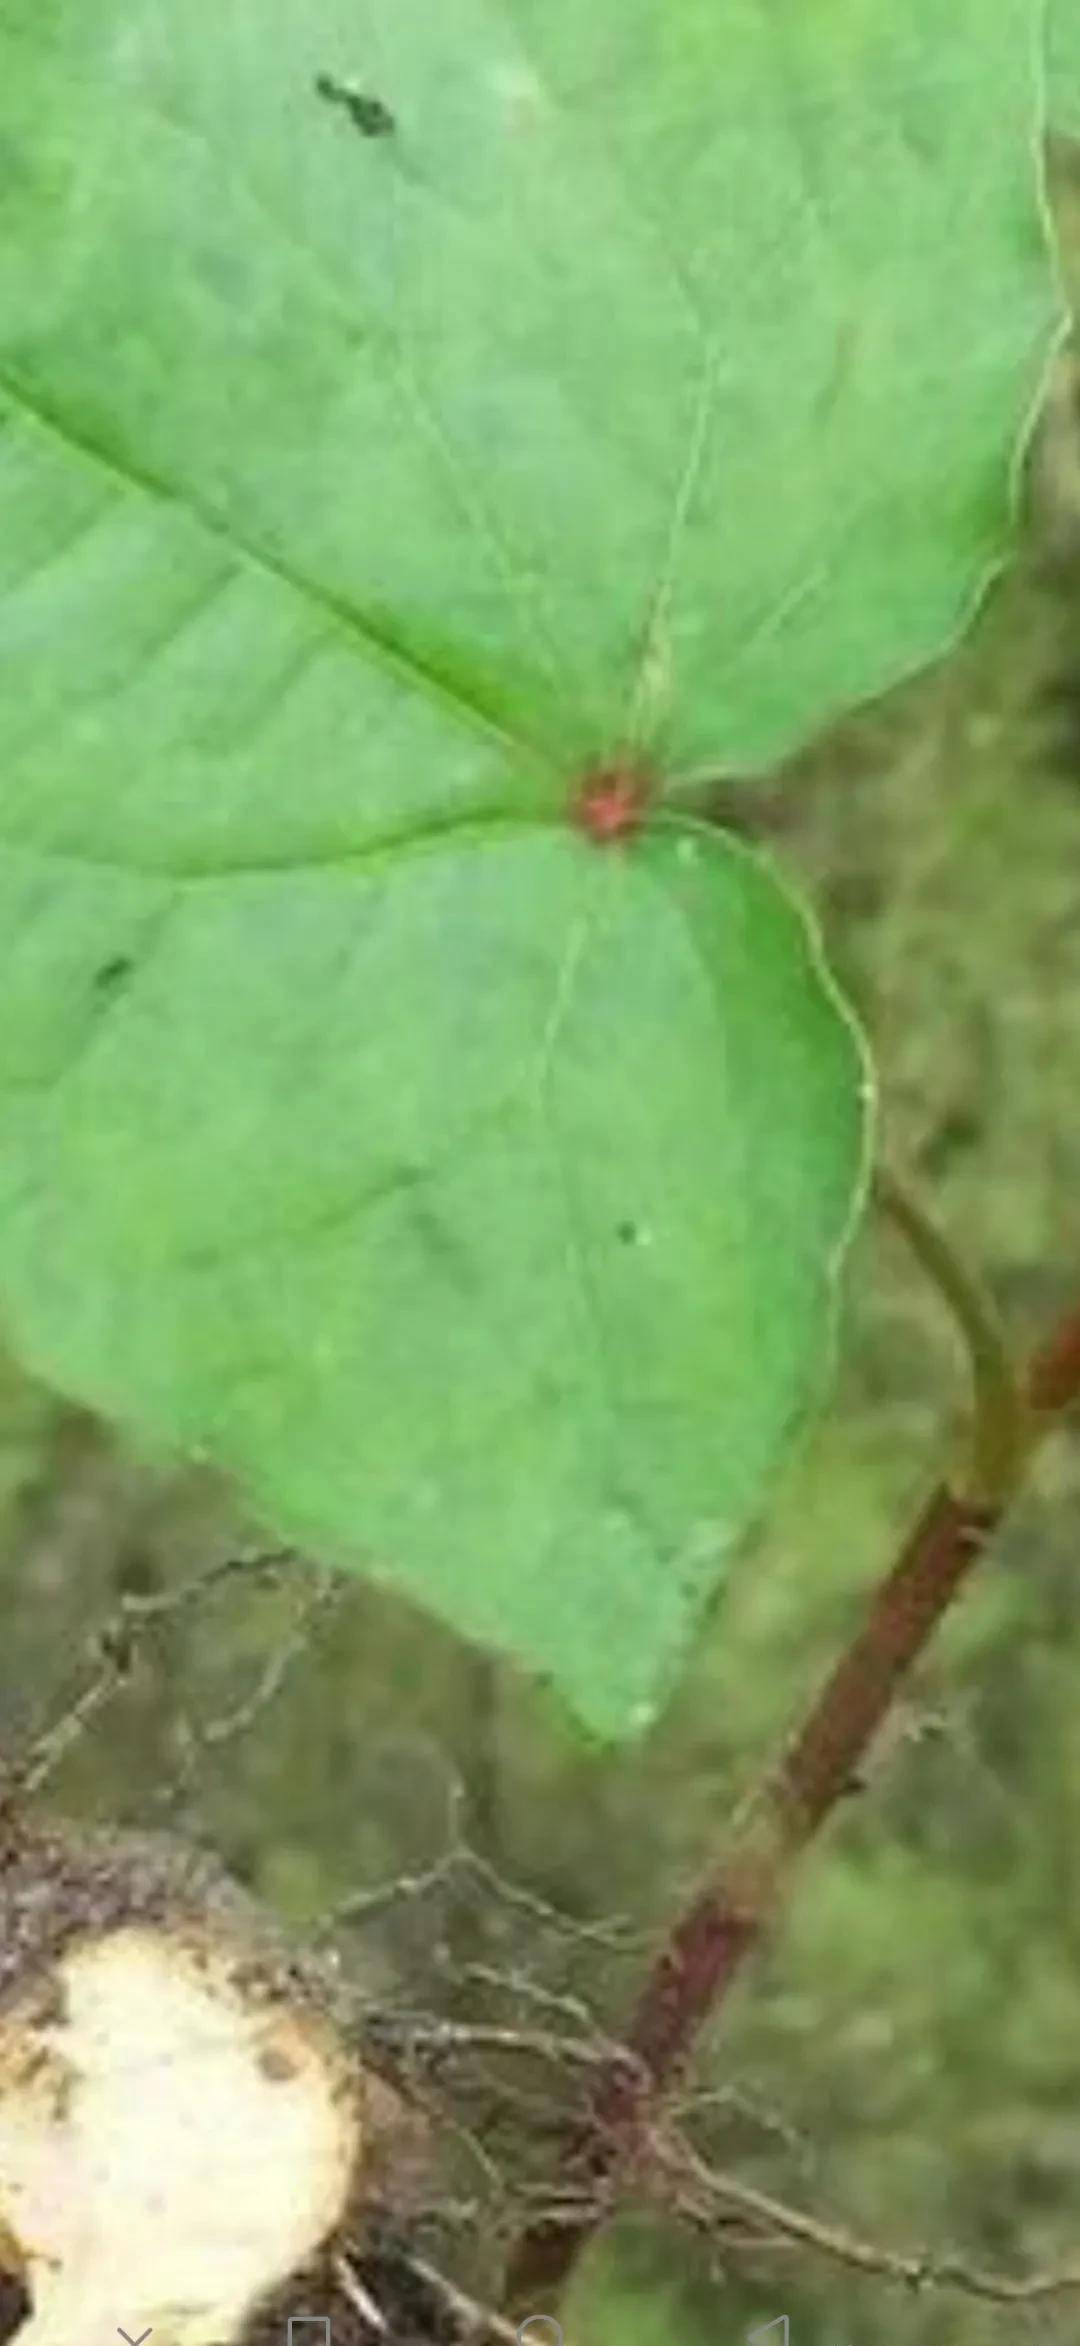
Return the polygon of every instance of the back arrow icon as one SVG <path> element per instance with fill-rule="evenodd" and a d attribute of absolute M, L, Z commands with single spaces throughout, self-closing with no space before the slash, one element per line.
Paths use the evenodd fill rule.
<path fill-rule="evenodd" d="M 152 2335 L 152 2329 L 147 2327 L 138 2339 L 132 2339 L 129 2334 L 122 2327 L 118 2326 L 118 2335 L 127 2341 L 127 2346 L 143 2346 L 143 2342 Z"/>

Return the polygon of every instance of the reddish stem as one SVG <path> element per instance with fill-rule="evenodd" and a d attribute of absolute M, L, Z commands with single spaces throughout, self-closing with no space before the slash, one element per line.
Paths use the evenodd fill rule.
<path fill-rule="evenodd" d="M 1027 1398 L 1030 1408 L 1039 1413 L 1053 1416 L 1068 1408 L 1080 1393 L 1080 1306 L 1064 1318 L 1029 1363 L 1026 1381 Z"/>
<path fill-rule="evenodd" d="M 581 2129 L 567 2146 L 561 2183 L 587 2210 L 569 2221 L 539 2222 L 523 2236 L 511 2265 L 510 2304 L 531 2311 L 557 2297 L 586 2242 L 601 2223 L 618 2176 L 638 2151 L 665 2092 L 683 2068 L 703 2023 L 716 2012 L 746 1960 L 761 1942 L 790 1886 L 795 1861 L 844 1793 L 858 1783 L 857 1772 L 902 1682 L 988 1543 L 1014 1492 L 993 1506 L 965 1501 L 942 1485 L 926 1503 L 889 1574 L 872 1598 L 865 1621 L 829 1675 L 780 1760 L 737 1809 L 721 1861 L 676 1924 L 649 1974 L 628 2032 L 625 2051 L 602 2070 Z M 1080 1308 L 1063 1321 L 1028 1366 L 1025 1401 L 1037 1419 L 1051 1420 L 1080 1393 Z"/>

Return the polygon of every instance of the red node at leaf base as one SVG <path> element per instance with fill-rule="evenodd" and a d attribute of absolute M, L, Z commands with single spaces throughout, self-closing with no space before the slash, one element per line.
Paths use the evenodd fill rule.
<path fill-rule="evenodd" d="M 572 820 L 594 844 L 606 846 L 633 837 L 643 825 L 653 786 L 651 777 L 639 767 L 626 763 L 615 763 L 590 770 L 576 789 L 571 804 Z"/>

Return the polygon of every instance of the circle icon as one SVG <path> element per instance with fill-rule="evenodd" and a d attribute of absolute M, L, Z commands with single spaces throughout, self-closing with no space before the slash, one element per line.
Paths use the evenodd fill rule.
<path fill-rule="evenodd" d="M 516 2335 L 518 2346 L 564 2346 L 564 2334 L 560 2324 L 552 2317 L 542 2314 L 526 2316 L 517 2328 Z"/>

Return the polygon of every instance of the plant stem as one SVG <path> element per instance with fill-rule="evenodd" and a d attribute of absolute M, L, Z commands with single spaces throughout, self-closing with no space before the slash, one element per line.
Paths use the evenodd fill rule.
<path fill-rule="evenodd" d="M 895 1224 L 952 1315 L 966 1350 L 971 1374 L 973 1414 L 967 1494 L 973 1500 L 992 1506 L 1014 1489 L 1028 1437 L 1028 1411 L 1002 1321 L 994 1301 L 933 1220 L 914 1191 L 894 1167 L 879 1165 L 874 1172 L 873 1193 L 880 1210 Z"/>
<path fill-rule="evenodd" d="M 948 1246 L 894 1175 L 878 1180 L 878 1198 L 901 1226 L 954 1312 L 969 1349 L 974 1395 L 970 1486 L 958 1492 L 943 1482 L 927 1500 L 850 1644 L 831 1670 L 796 1734 L 734 1814 L 722 1856 L 673 1928 L 648 1976 L 621 2053 L 600 2071 L 582 2126 L 567 2147 L 555 2194 L 581 2189 L 592 2204 L 575 2224 L 536 2222 L 521 2238 L 509 2268 L 509 2304 L 525 2313 L 552 2305 L 612 2201 L 620 2176 L 641 2152 L 668 2089 L 676 2082 L 704 2022 L 715 2014 L 748 1957 L 759 1947 L 791 1887 L 796 1860 L 849 1787 L 900 1686 L 982 1553 L 1020 1486 L 1038 1439 L 1080 1392 L 1080 1306 L 1068 1314 L 1031 1361 L 1022 1383 L 1016 1378 L 989 1307 Z"/>

